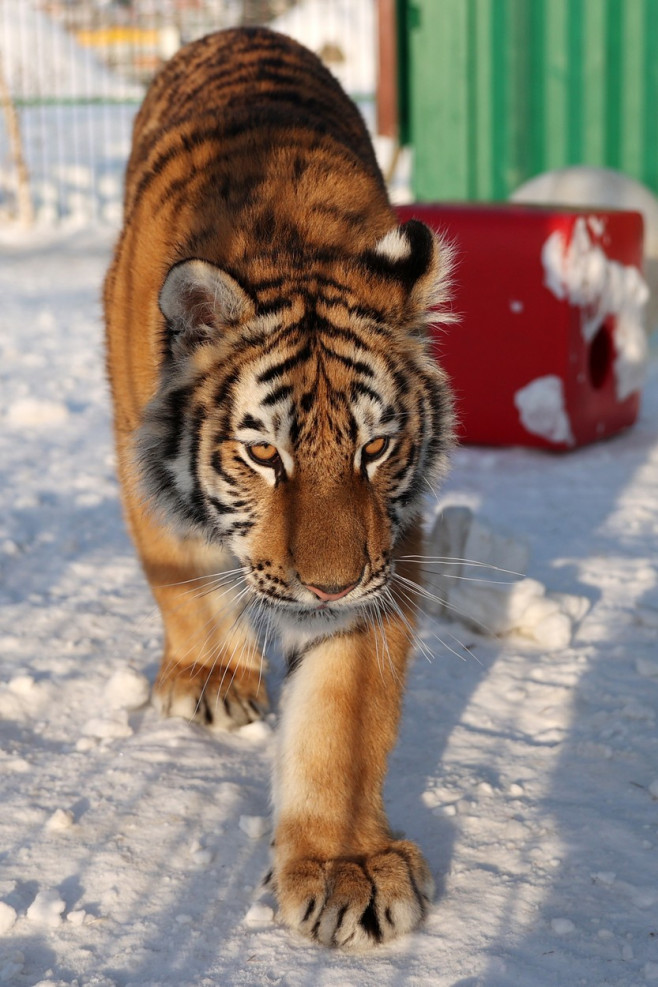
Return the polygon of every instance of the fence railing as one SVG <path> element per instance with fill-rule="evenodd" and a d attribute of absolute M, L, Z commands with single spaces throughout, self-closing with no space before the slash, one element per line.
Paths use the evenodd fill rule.
<path fill-rule="evenodd" d="M 317 52 L 360 105 L 369 123 L 374 123 L 376 60 L 375 0 L 125 0 L 0 0 L 0 223 L 26 215 L 26 200 L 36 222 L 82 225 L 96 221 L 116 224 L 120 218 L 123 169 L 129 150 L 132 121 L 146 86 L 158 68 L 179 46 L 210 31 L 239 24 L 264 23 L 295 38 Z"/>

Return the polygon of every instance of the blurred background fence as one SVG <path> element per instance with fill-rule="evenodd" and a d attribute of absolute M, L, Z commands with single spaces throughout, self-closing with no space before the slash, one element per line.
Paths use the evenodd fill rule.
<path fill-rule="evenodd" d="M 98 220 L 115 224 L 120 220 L 122 175 L 130 143 L 132 120 L 150 79 L 161 64 L 183 44 L 216 29 L 242 24 L 266 24 L 294 37 L 318 53 L 359 104 L 369 123 L 374 123 L 377 32 L 375 22 L 376 0 L 130 0 L 0 0 L 0 223 L 18 215 L 44 223 L 61 222 L 79 225 Z"/>
<path fill-rule="evenodd" d="M 265 24 L 293 36 L 318 54 L 357 102 L 376 138 L 375 145 L 389 178 L 395 176 L 394 197 L 427 200 L 502 200 L 529 178 L 547 170 L 582 164 L 620 170 L 658 194 L 658 0 L 0 0 L 0 222 L 19 215 L 29 221 L 81 224 L 97 220 L 117 224 L 121 210 L 121 185 L 134 113 L 154 72 L 180 45 L 215 29 L 240 24 Z M 399 144 L 409 145 L 412 153 L 397 154 Z"/>

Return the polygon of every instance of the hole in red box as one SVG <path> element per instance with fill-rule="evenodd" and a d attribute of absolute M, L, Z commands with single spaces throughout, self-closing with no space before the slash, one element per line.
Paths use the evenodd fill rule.
<path fill-rule="evenodd" d="M 610 335 L 607 327 L 604 323 L 597 331 L 590 344 L 588 362 L 588 371 L 591 384 L 594 389 L 601 389 L 606 379 L 613 357 Z"/>

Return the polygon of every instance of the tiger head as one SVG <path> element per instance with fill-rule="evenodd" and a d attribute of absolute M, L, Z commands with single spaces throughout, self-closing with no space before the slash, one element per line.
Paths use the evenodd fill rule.
<path fill-rule="evenodd" d="M 397 543 L 418 513 L 423 494 L 444 469 L 451 440 L 451 401 L 445 377 L 430 354 L 425 329 L 432 309 L 445 302 L 451 251 L 422 223 L 412 220 L 390 232 L 358 257 L 325 256 L 304 266 L 288 257 L 284 275 L 273 271 L 247 281 L 201 258 L 183 260 L 169 270 L 158 300 L 165 323 L 163 360 L 158 390 L 147 409 L 138 436 L 138 463 L 149 497 L 181 532 L 199 535 L 230 548 L 243 569 L 247 585 L 284 627 L 348 623 L 386 592 Z"/>

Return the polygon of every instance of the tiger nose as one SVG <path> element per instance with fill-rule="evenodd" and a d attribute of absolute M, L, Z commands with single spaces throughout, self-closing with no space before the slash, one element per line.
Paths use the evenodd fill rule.
<path fill-rule="evenodd" d="M 332 602 L 340 599 L 344 597 L 348 594 L 357 586 L 357 581 L 349 584 L 341 586 L 331 585 L 317 586 L 309 584 L 302 584 L 324 602 Z"/>

